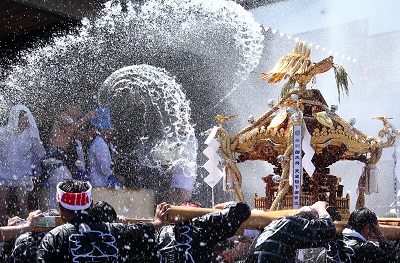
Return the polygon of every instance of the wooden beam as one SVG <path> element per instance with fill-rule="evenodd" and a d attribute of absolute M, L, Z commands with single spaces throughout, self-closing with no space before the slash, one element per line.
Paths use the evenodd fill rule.
<path fill-rule="evenodd" d="M 291 210 L 284 210 L 261 212 L 252 211 L 251 216 L 240 226 L 239 233 L 246 229 L 262 229 L 274 220 L 284 216 L 294 215 L 297 210 L 293 209 Z M 172 206 L 167 219 L 168 223 L 181 223 L 189 220 L 195 217 L 201 216 L 213 212 L 220 211 L 219 209 L 203 208 L 193 208 L 176 206 Z M 400 239 L 400 227 L 391 225 L 380 224 L 380 227 L 387 239 L 396 240 Z M 60 217 L 49 217 L 51 222 L 54 222 L 54 225 L 49 225 L 48 227 L 40 226 L 34 230 L 40 232 L 48 231 L 55 227 L 64 224 Z M 335 221 L 334 223 L 336 227 L 336 232 L 339 233 L 347 226 L 347 222 L 343 221 Z M 153 219 L 138 219 L 128 218 L 126 223 L 151 222 Z M 400 222 L 400 218 L 391 218 L 393 219 L 382 218 L 380 222 Z"/>

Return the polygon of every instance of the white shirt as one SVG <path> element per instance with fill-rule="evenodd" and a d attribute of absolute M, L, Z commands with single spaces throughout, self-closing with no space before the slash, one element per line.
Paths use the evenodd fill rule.
<path fill-rule="evenodd" d="M 113 172 L 111 169 L 112 160 L 109 147 L 108 146 L 101 136 L 97 136 L 93 141 L 90 147 L 88 155 L 89 163 L 89 167 L 90 181 L 93 187 L 102 187 L 107 186 L 107 182 L 108 178 Z"/>
<path fill-rule="evenodd" d="M 175 147 L 174 160 L 171 169 L 172 175 L 172 179 L 170 185 L 171 188 L 181 188 L 191 192 L 193 191 L 196 178 L 197 170 L 197 154 L 198 142 L 197 138 L 193 135 L 188 135 L 190 136 L 179 138 L 183 140 L 181 142 L 175 138 Z"/>
<path fill-rule="evenodd" d="M 347 228 L 345 228 L 342 232 L 343 235 L 345 236 L 349 236 L 356 237 L 364 241 L 365 242 L 367 241 L 361 234 L 354 230 Z"/>
<path fill-rule="evenodd" d="M 45 150 L 40 139 L 38 129 L 31 113 L 27 107 L 23 105 L 16 105 L 10 110 L 10 114 L 7 125 L 0 127 L 0 178 L 12 181 L 20 181 L 29 179 L 31 185 L 30 175 L 31 177 L 33 169 L 40 173 L 40 160 L 45 154 Z M 20 111 L 25 111 L 28 118 L 29 124 L 22 133 L 19 134 L 19 126 L 18 128 Z"/>
<path fill-rule="evenodd" d="M 28 129 L 26 130 L 19 135 L 8 133 L 7 132 L 6 136 L 1 136 L 0 143 L 0 177 L 6 179 L 19 180 L 26 176 L 30 176 L 32 173 L 32 169 L 36 169 L 34 165 L 40 165 L 39 161 L 44 155 L 45 150 L 43 146 L 40 141 L 35 141 L 35 139 L 30 137 Z"/>

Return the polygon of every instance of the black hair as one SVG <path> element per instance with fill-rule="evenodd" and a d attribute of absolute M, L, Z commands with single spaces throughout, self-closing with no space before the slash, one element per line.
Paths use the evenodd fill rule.
<path fill-rule="evenodd" d="M 99 221 L 112 223 L 113 222 L 117 219 L 117 214 L 113 207 L 108 203 L 104 201 L 97 201 L 93 206 L 90 213 L 94 220 Z"/>
<path fill-rule="evenodd" d="M 314 211 L 302 211 L 296 214 L 296 216 L 297 216 L 304 219 L 311 220 L 317 219 L 316 214 Z"/>
<path fill-rule="evenodd" d="M 60 183 L 60 186 L 59 186 L 62 191 L 70 193 L 80 193 L 85 192 L 90 188 L 89 184 L 84 181 L 77 180 L 71 179 L 67 179 L 69 180 L 65 180 Z"/>
<path fill-rule="evenodd" d="M 363 207 L 355 210 L 351 214 L 348 221 L 348 227 L 358 232 L 359 232 L 367 225 L 373 225 L 378 223 L 378 220 L 376 214 L 367 208 Z"/>

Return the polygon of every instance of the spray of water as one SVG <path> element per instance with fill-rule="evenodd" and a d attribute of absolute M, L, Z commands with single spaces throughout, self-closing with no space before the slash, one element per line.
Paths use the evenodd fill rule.
<path fill-rule="evenodd" d="M 120 5 L 109 2 L 95 19 L 82 19 L 82 27 L 78 28 L 72 34 L 54 37 L 53 43 L 23 53 L 19 62 L 15 63 L 6 74 L 6 78 L 2 83 L 4 87 L 4 100 L 10 104 L 21 101 L 31 105 L 38 111 L 53 104 L 57 105 L 57 98 L 80 97 L 84 103 L 94 102 L 92 96 L 103 81 L 113 72 L 125 66 L 145 63 L 166 69 L 184 80 L 190 78 L 199 81 L 210 78 L 207 74 L 211 72 L 222 76 L 222 80 L 229 79 L 245 78 L 258 63 L 262 50 L 262 36 L 260 27 L 242 7 L 230 1 L 163 1 L 151 0 L 140 6 L 129 3 L 125 11 Z M 3 105 L 4 109 L 10 105 Z M 220 76 L 211 76 L 218 79 Z"/>
<path fill-rule="evenodd" d="M 125 146 L 130 145 L 129 149 L 134 149 L 136 144 L 144 144 L 148 143 L 152 146 L 147 153 L 140 153 L 141 158 L 151 158 L 156 162 L 144 161 L 140 161 L 148 166 L 154 168 L 163 164 L 172 164 L 175 160 L 174 152 L 178 144 L 186 144 L 194 134 L 194 130 L 193 126 L 190 122 L 190 107 L 182 88 L 165 70 L 147 65 L 136 65 L 122 68 L 116 71 L 108 77 L 99 90 L 98 95 L 99 104 L 104 107 L 110 108 L 115 115 L 120 127 L 131 127 L 132 129 L 119 131 L 121 138 L 128 138 L 124 143 Z M 184 158 L 183 162 L 188 161 L 190 155 L 178 154 Z M 192 149 L 192 155 L 196 154 L 197 148 Z M 180 138 L 179 142 L 172 138 Z"/>
<path fill-rule="evenodd" d="M 37 117 L 39 127 L 43 130 L 51 126 L 54 115 L 62 111 L 66 98 L 72 98 L 80 102 L 85 110 L 91 110 L 100 104 L 110 107 L 113 120 L 118 126 L 117 145 L 122 145 L 128 153 L 139 143 L 149 141 L 151 151 L 156 160 L 169 160 L 168 149 L 173 148 L 171 140 L 183 136 L 179 132 L 183 125 L 185 138 L 195 135 L 192 123 L 202 123 L 206 116 L 215 114 L 210 105 L 216 104 L 226 93 L 231 94 L 258 64 L 263 49 L 261 27 L 255 22 L 250 13 L 234 2 L 221 0 L 150 0 L 139 6 L 129 1 L 125 7 L 111 0 L 94 18 L 83 18 L 81 27 L 75 28 L 70 34 L 54 36 L 52 42 L 23 52 L 18 60 L 4 73 L 5 77 L 1 82 L 0 109 L 4 115 L 10 106 L 17 103 L 26 104 Z M 208 124 L 200 130 L 205 130 L 209 128 Z M 195 111 L 190 109 L 188 100 Z M 178 144 L 186 140 L 181 138 Z M 156 166 L 163 162 L 159 161 Z"/>

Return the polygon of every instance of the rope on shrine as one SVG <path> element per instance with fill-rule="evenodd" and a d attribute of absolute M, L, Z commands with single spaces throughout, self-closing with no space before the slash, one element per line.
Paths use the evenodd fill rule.
<path fill-rule="evenodd" d="M 293 152 L 293 130 L 292 128 L 289 136 L 290 140 L 288 144 L 289 145 L 286 150 L 284 154 L 284 160 L 282 163 L 282 175 L 280 183 L 278 189 L 277 195 L 272 204 L 270 210 L 272 211 L 277 210 L 279 205 L 289 190 L 290 188 L 289 182 L 290 164 L 290 158 Z"/>
<path fill-rule="evenodd" d="M 364 172 L 360 177 L 358 183 L 358 189 L 357 187 L 358 192 L 358 196 L 356 204 L 356 209 L 357 209 L 361 208 L 365 206 L 365 193 L 366 175 Z"/>

